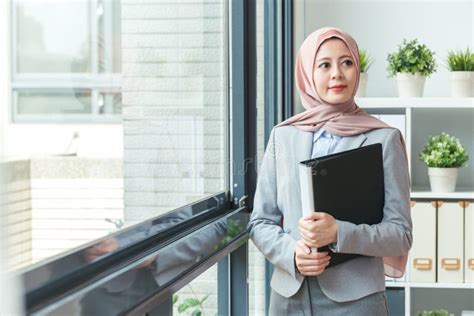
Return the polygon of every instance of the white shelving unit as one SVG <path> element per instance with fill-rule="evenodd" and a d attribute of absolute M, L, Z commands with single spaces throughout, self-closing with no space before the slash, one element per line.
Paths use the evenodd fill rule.
<path fill-rule="evenodd" d="M 468 151 L 470 158 L 469 164 L 474 165 L 474 106 L 474 98 L 400 98 L 393 97 L 389 98 L 356 98 L 356 104 L 371 114 L 400 114 L 405 115 L 405 140 L 409 157 L 409 166 L 412 184 L 411 195 L 411 200 L 428 200 L 439 201 L 445 200 L 474 201 L 474 170 L 472 166 L 463 171 L 468 177 L 463 178 L 461 183 L 456 188 L 456 192 L 448 193 L 434 193 L 430 191 L 426 167 L 418 159 L 418 153 L 422 150 L 422 146 L 428 139 L 429 134 L 437 135 L 446 130 L 460 138 L 463 145 Z M 386 288 L 404 290 L 405 304 L 405 315 L 415 315 L 411 309 L 413 292 L 440 290 L 446 289 L 463 291 L 468 290 L 473 290 L 472 294 L 474 298 L 474 283 L 420 283 L 410 282 L 410 270 L 408 266 L 405 277 L 398 281 L 386 280 Z M 453 118 L 458 120 L 448 120 Z M 444 126 L 441 122 L 445 122 Z"/>
<path fill-rule="evenodd" d="M 356 103 L 360 106 L 366 109 L 375 109 L 398 108 L 404 109 L 413 108 L 431 108 L 429 109 L 442 108 L 456 109 L 463 108 L 474 109 L 474 98 L 460 98 L 440 97 L 436 98 L 432 97 L 411 98 L 391 97 L 386 98 L 355 98 Z"/>

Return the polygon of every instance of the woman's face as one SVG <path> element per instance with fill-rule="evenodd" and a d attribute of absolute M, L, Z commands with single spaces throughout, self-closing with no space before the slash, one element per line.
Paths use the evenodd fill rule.
<path fill-rule="evenodd" d="M 314 83 L 318 94 L 325 102 L 336 104 L 348 101 L 352 96 L 355 86 L 357 78 L 357 69 L 353 59 L 349 50 L 345 43 L 341 39 L 333 38 L 327 40 L 320 46 L 316 56 L 313 77 Z"/>

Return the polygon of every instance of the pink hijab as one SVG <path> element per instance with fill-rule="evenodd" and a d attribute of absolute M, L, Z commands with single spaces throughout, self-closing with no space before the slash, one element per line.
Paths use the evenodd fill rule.
<path fill-rule="evenodd" d="M 325 101 L 318 95 L 313 79 L 313 75 L 315 59 L 318 50 L 324 41 L 330 38 L 337 38 L 342 40 L 346 44 L 350 51 L 357 68 L 360 69 L 359 58 L 359 52 L 357 44 L 353 38 L 348 34 L 339 29 L 331 27 L 326 27 L 315 31 L 308 36 L 301 45 L 296 61 L 295 68 L 295 82 L 301 98 L 305 111 L 289 118 L 275 126 L 293 125 L 304 131 L 313 132 L 322 127 L 331 133 L 340 136 L 348 136 L 357 135 L 361 133 L 380 128 L 394 128 L 372 116 L 356 105 L 354 98 L 359 84 L 360 72 L 357 72 L 356 83 L 352 96 L 347 102 L 336 104 L 332 104 Z M 408 255 L 393 257 L 383 257 L 385 274 L 388 276 L 398 278 L 404 275 Z M 408 165 L 408 160 L 405 143 L 402 136 L 400 140 L 405 149 L 404 154 Z"/>

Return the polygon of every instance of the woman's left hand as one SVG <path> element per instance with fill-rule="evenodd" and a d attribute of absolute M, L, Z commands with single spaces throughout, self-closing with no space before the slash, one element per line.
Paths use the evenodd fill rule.
<path fill-rule="evenodd" d="M 313 212 L 306 216 L 302 217 L 299 221 L 299 226 L 300 236 L 307 246 L 312 247 L 322 247 L 337 241 L 337 224 L 336 220 L 332 215 L 322 212 Z"/>

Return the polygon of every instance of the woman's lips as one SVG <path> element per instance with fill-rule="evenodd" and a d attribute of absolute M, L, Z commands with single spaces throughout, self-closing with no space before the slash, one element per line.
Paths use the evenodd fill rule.
<path fill-rule="evenodd" d="M 346 88 L 346 86 L 336 86 L 338 87 L 333 87 L 329 89 L 332 90 L 334 92 L 339 92 Z"/>

